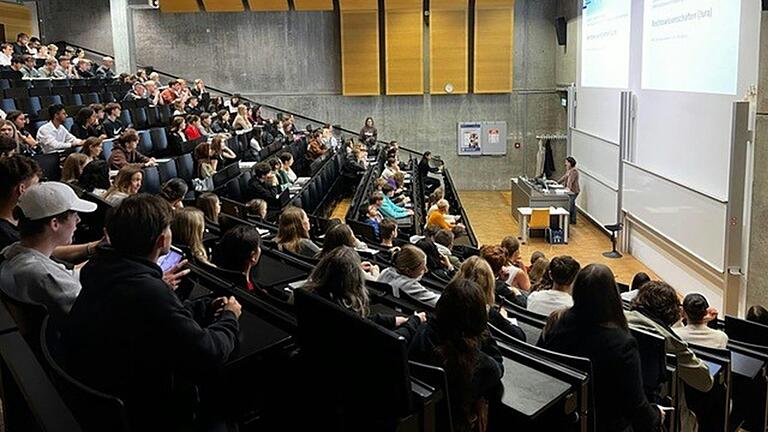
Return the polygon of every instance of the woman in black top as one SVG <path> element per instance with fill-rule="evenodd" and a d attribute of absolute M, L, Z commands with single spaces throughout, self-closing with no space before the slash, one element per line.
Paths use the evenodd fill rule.
<path fill-rule="evenodd" d="M 361 268 L 361 262 L 358 254 L 352 247 L 340 246 L 324 256 L 316 266 L 303 288 L 313 292 L 360 316 L 368 319 L 383 327 L 394 331 L 409 341 L 413 338 L 421 323 L 427 319 L 424 312 L 407 317 L 383 314 L 370 314 L 369 294 L 365 286 L 365 277 Z"/>
<path fill-rule="evenodd" d="M 80 139 L 85 139 L 94 135 L 90 135 L 93 131 L 93 127 L 98 121 L 98 117 L 94 110 L 87 107 L 84 107 L 79 110 L 74 119 L 70 132 L 76 137 Z"/>
<path fill-rule="evenodd" d="M 476 425 L 487 411 L 486 401 L 499 401 L 503 393 L 501 378 L 503 374 L 503 361 L 495 341 L 490 337 L 487 326 L 488 318 L 486 303 L 479 287 L 469 279 L 455 278 L 446 287 L 436 305 L 436 316 L 420 328 L 409 349 L 409 358 L 414 361 L 438 366 L 444 368 L 448 377 L 448 384 L 455 429 L 459 431 L 477 430 Z"/>
<path fill-rule="evenodd" d="M 632 431 L 657 431 L 663 418 L 661 410 L 649 403 L 643 390 L 639 353 L 636 341 L 630 334 L 612 271 L 605 265 L 591 264 L 580 271 L 574 283 L 573 292 L 574 306 L 563 315 L 540 343 L 544 348 L 571 355 L 589 358 L 592 363 L 597 431 L 624 431 L 631 427 Z"/>
<path fill-rule="evenodd" d="M 418 173 L 425 187 L 425 194 L 429 195 L 440 186 L 440 180 L 428 176 L 429 173 L 437 173 L 441 171 L 437 168 L 431 167 L 430 163 L 432 156 L 430 150 L 423 153 L 421 160 L 418 162 Z"/>
<path fill-rule="evenodd" d="M 363 127 L 360 131 L 359 136 L 360 141 L 368 147 L 375 145 L 377 138 L 377 130 L 374 125 L 374 121 L 372 117 L 367 117 Z"/>

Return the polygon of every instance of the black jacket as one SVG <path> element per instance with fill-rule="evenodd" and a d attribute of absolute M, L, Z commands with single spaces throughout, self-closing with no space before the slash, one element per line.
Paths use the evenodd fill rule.
<path fill-rule="evenodd" d="M 342 166 L 342 175 L 348 178 L 354 179 L 361 175 L 365 173 L 366 169 L 363 163 L 357 161 L 354 155 L 350 154 L 346 156 L 346 157 L 344 162 Z"/>
<path fill-rule="evenodd" d="M 418 170 L 419 174 L 423 179 L 423 177 L 427 177 L 430 172 L 435 173 L 439 172 L 439 170 L 430 166 L 429 162 L 426 158 L 422 158 L 419 163 L 418 166 Z"/>
<path fill-rule="evenodd" d="M 417 332 L 421 324 L 421 320 L 415 315 L 410 316 L 405 323 L 398 327 L 396 325 L 396 315 L 376 313 L 367 316 L 366 318 L 376 324 L 394 332 L 403 337 L 407 343 L 411 341 Z M 341 301 L 323 296 L 328 300 L 336 304 L 341 307 L 346 309 L 346 306 Z"/>
<path fill-rule="evenodd" d="M 579 317 L 578 313 L 572 309 L 565 313 L 540 344 L 547 349 L 571 355 L 589 358 L 592 363 L 597 431 L 623 431 L 631 425 L 635 432 L 648 431 L 658 431 L 660 418 L 658 409 L 648 403 L 643 388 L 639 355 L 637 343 L 628 330 L 607 327 L 589 323 Z"/>
<path fill-rule="evenodd" d="M 232 132 L 232 128 L 230 124 L 224 121 L 218 120 L 217 120 L 212 123 L 211 128 L 215 133 L 230 133 Z"/>
<path fill-rule="evenodd" d="M 496 284 L 495 289 L 496 302 L 499 304 L 503 304 L 504 299 L 505 299 L 523 308 L 527 308 L 527 296 L 521 292 L 520 294 L 515 294 L 513 290 L 503 281 L 497 279 L 495 283 Z"/>
<path fill-rule="evenodd" d="M 489 323 L 495 327 L 518 340 L 526 341 L 526 335 L 520 327 L 513 324 L 501 314 L 497 308 L 493 307 L 489 311 Z"/>
<path fill-rule="evenodd" d="M 249 183 L 249 192 L 248 190 L 249 199 L 261 199 L 267 202 L 267 207 L 274 209 L 280 209 L 281 207 L 279 196 L 281 192 L 279 187 L 268 185 L 256 178 L 252 178 Z"/>
<path fill-rule="evenodd" d="M 63 331 L 62 342 L 64 367 L 72 375 L 86 384 L 123 399 L 133 430 L 178 430 L 190 421 L 196 400 L 196 384 L 224 365 L 235 346 L 239 331 L 238 321 L 232 312 L 223 312 L 217 320 L 204 300 L 183 305 L 171 288 L 162 280 L 162 270 L 154 263 L 140 258 L 124 256 L 108 248 L 102 248 L 81 271 L 82 290 L 70 313 L 68 327 Z"/>
<path fill-rule="evenodd" d="M 74 136 L 80 139 L 85 139 L 90 138 L 92 129 L 83 126 L 75 121 L 70 129 L 70 133 Z"/>

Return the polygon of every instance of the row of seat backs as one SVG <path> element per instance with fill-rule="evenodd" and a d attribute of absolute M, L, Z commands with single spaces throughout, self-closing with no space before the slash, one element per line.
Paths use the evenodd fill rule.
<path fill-rule="evenodd" d="M 68 87 L 91 86 L 112 86 L 130 89 L 130 85 L 117 83 L 114 79 L 99 78 L 79 79 L 53 79 L 49 78 L 31 79 L 22 79 L 0 78 L 0 90 L 11 88 L 28 88 L 51 87 Z"/>
<path fill-rule="evenodd" d="M 19 98 L 56 94 L 62 95 L 84 93 L 112 93 L 124 95 L 131 89 L 131 86 L 126 84 L 106 84 L 98 80 L 70 80 L 30 80 L 10 81 L 6 79 L 0 79 L 0 89 L 4 97 Z"/>
<path fill-rule="evenodd" d="M 341 165 L 343 161 L 343 154 L 340 152 L 329 156 L 327 160 L 319 168 L 312 176 L 309 181 L 305 184 L 297 195 L 300 201 L 300 206 L 304 209 L 307 214 L 314 214 L 323 202 L 327 200 L 329 194 L 340 177 L 341 171 Z"/>
<path fill-rule="evenodd" d="M 168 161 L 160 163 L 155 166 L 150 166 L 142 168 L 143 174 L 143 180 L 141 192 L 156 194 L 161 191 L 162 184 L 171 179 L 176 178 L 181 178 L 191 187 L 192 183 L 192 179 L 196 178 L 195 162 L 190 152 L 185 154 L 173 157 Z"/>
<path fill-rule="evenodd" d="M 467 235 L 471 246 L 478 247 L 479 244 L 476 236 L 470 224 L 465 211 L 460 201 L 458 190 L 455 185 L 449 171 L 446 167 L 443 171 L 445 197 L 449 202 L 452 208 L 457 209 L 460 213 L 462 217 L 462 222 L 465 226 Z"/>

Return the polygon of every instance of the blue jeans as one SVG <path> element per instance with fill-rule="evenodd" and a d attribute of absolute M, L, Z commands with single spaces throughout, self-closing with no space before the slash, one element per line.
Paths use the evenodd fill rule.
<path fill-rule="evenodd" d="M 570 219 L 569 223 L 572 224 L 576 224 L 577 220 L 576 219 L 577 214 L 576 201 L 578 194 L 569 194 L 570 202 Z"/>

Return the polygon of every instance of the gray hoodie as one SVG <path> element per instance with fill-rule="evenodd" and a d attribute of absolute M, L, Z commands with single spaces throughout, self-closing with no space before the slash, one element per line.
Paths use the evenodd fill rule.
<path fill-rule="evenodd" d="M 21 301 L 40 303 L 46 306 L 53 319 L 59 322 L 68 314 L 80 291 L 79 272 L 68 270 L 65 266 L 54 261 L 37 250 L 25 247 L 18 243 L 14 243 L 2 251 L 5 260 L 0 268 L 0 285 L 7 294 Z"/>
<path fill-rule="evenodd" d="M 405 292 L 409 297 L 434 307 L 441 294 L 430 290 L 421 285 L 419 280 L 401 274 L 393 267 L 389 267 L 382 272 L 379 276 L 378 281 L 390 284 L 393 288 L 394 295 L 400 298 L 400 291 Z"/>

